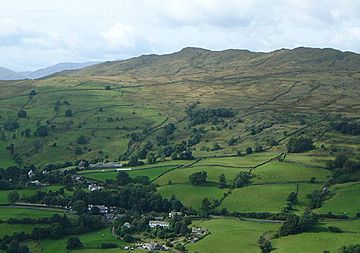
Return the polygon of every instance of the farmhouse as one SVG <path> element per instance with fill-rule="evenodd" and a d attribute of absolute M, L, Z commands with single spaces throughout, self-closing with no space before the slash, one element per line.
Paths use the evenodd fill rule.
<path fill-rule="evenodd" d="M 149 226 L 150 228 L 161 227 L 165 228 L 169 227 L 169 222 L 157 220 L 152 220 L 150 221 L 149 222 Z"/>
<path fill-rule="evenodd" d="M 182 216 L 182 212 L 179 212 L 173 211 L 169 213 L 169 218 L 173 218 L 177 217 Z"/>

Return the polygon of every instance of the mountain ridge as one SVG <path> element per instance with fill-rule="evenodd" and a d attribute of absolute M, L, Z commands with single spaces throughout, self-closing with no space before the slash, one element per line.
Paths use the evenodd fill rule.
<path fill-rule="evenodd" d="M 313 71 L 314 69 L 330 71 L 335 69 L 340 70 L 351 69 L 360 67 L 360 55 L 356 53 L 329 48 L 316 48 L 300 47 L 292 49 L 280 49 L 269 52 L 253 52 L 248 50 L 234 49 L 228 49 L 220 51 L 212 51 L 207 49 L 192 47 L 186 47 L 179 51 L 173 53 L 161 55 L 155 54 L 143 55 L 119 61 L 109 61 L 86 67 L 80 70 L 62 72 L 58 75 L 73 76 L 115 76 L 124 75 L 133 77 L 174 75 L 175 76 L 197 73 L 205 75 L 210 72 L 217 72 L 262 71 L 266 72 L 270 69 L 287 69 L 294 70 L 299 69 L 309 71 Z"/>

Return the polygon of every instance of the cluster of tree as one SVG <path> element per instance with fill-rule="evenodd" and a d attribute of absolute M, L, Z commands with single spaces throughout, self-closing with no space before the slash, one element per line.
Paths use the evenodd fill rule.
<path fill-rule="evenodd" d="M 160 130 L 156 138 L 159 146 L 164 146 L 168 145 L 169 138 L 170 139 L 172 139 L 174 133 L 176 129 L 176 128 L 175 124 L 171 123 L 165 125 L 161 132 Z"/>
<path fill-rule="evenodd" d="M 223 118 L 227 118 L 234 117 L 234 112 L 232 109 L 224 108 L 210 108 L 196 109 L 196 104 L 193 104 L 187 108 L 186 113 L 189 120 L 191 126 L 207 123 L 211 122 L 211 123 L 215 124 L 220 121 L 222 121 Z"/>
<path fill-rule="evenodd" d="M 218 187 L 221 189 L 226 188 L 227 186 L 227 182 L 226 177 L 224 173 L 223 173 L 219 175 L 218 180 L 219 178 Z"/>
<path fill-rule="evenodd" d="M 344 119 L 344 120 L 334 122 L 332 125 L 333 129 L 336 131 L 338 131 L 344 134 L 355 135 L 360 135 L 360 123 L 358 122 L 352 121 L 348 119 Z"/>
<path fill-rule="evenodd" d="M 250 182 L 251 177 L 250 173 L 245 172 L 241 172 L 235 177 L 234 182 L 234 187 L 238 188 L 243 187 L 251 183 Z"/>
<path fill-rule="evenodd" d="M 17 121 L 15 120 L 8 119 L 8 121 L 7 119 L 4 123 L 4 127 L 3 125 L 4 130 L 9 131 L 13 131 L 19 128 L 20 127 Z"/>
<path fill-rule="evenodd" d="M 320 208 L 322 205 L 323 201 L 330 197 L 330 192 L 327 190 L 318 191 L 320 190 L 314 190 L 312 193 L 307 195 L 307 199 L 308 197 L 310 200 L 309 206 L 311 209 Z"/>
<path fill-rule="evenodd" d="M 328 226 L 328 227 L 329 232 L 336 233 L 342 233 L 343 232 L 339 227 L 333 226 Z"/>
<path fill-rule="evenodd" d="M 11 224 L 50 224 L 56 222 L 60 219 L 58 214 L 56 214 L 51 217 L 44 217 L 36 219 L 37 218 L 32 218 L 28 217 L 24 218 L 9 218 L 6 222 L 6 223 Z"/>
<path fill-rule="evenodd" d="M 316 224 L 317 220 L 318 219 L 316 215 L 310 212 L 305 212 L 304 215 L 300 217 L 296 215 L 292 214 L 293 215 L 288 215 L 283 224 L 280 228 L 278 232 L 279 237 L 280 236 L 287 236 L 287 235 L 300 233 L 308 231 Z"/>
<path fill-rule="evenodd" d="M 5 169 L 0 169 L 0 190 L 11 190 L 16 189 L 23 188 L 28 184 L 29 180 L 27 173 L 28 173 L 29 169 L 21 169 L 16 166 L 12 166 Z"/>
<path fill-rule="evenodd" d="M 345 246 L 341 247 L 341 248 L 339 252 L 342 253 L 360 253 L 360 244 L 357 244 L 353 245 Z"/>
<path fill-rule="evenodd" d="M 303 136 L 299 136 L 301 137 L 294 137 L 290 138 L 287 144 L 287 148 L 290 153 L 306 152 L 307 151 L 314 149 L 314 146 L 313 141 L 311 138 Z"/>
<path fill-rule="evenodd" d="M 260 248 L 262 253 L 270 253 L 273 248 L 271 243 L 270 240 L 267 239 L 262 236 L 261 236 L 258 242 Z"/>
<path fill-rule="evenodd" d="M 20 237 L 23 235 L 21 234 L 14 236 L 15 238 L 9 237 L 5 236 L 5 237 L 1 239 L 0 244 L 0 248 L 8 253 L 30 253 L 30 252 L 29 248 L 25 245 L 20 245 L 19 241 L 16 239 L 16 237 Z"/>
<path fill-rule="evenodd" d="M 360 163 L 358 162 L 352 161 L 348 159 L 346 155 L 341 155 L 336 157 L 337 158 L 333 161 L 329 161 L 327 166 L 333 173 L 330 183 L 340 183 L 351 182 L 360 180 Z"/>
<path fill-rule="evenodd" d="M 206 131 L 204 127 L 197 128 L 193 127 L 192 129 L 191 127 L 191 135 L 190 137 L 187 141 L 187 146 L 190 147 L 195 145 L 201 142 L 202 139 Z"/>
<path fill-rule="evenodd" d="M 68 219 L 66 215 L 62 216 L 58 215 L 54 215 L 51 219 L 50 226 L 44 227 L 34 227 L 31 233 L 19 232 L 21 233 L 15 233 L 12 235 L 6 235 L 0 239 L 0 248 L 10 253 L 20 253 L 31 252 L 27 249 L 18 243 L 27 240 L 59 239 L 65 236 L 80 234 L 97 230 L 104 227 L 104 225 L 101 220 L 101 217 L 92 215 L 84 215 L 79 217 L 74 221 Z"/>
<path fill-rule="evenodd" d="M 26 118 L 27 116 L 27 112 L 24 110 L 22 109 L 18 111 L 18 117 L 21 118 Z"/>
<path fill-rule="evenodd" d="M 189 178 L 190 183 L 194 185 L 202 185 L 207 183 L 207 172 L 203 171 L 199 172 L 196 172 L 190 175 Z"/>
<path fill-rule="evenodd" d="M 67 246 L 66 248 L 70 250 L 76 249 L 80 249 L 83 248 L 83 244 L 78 237 L 70 237 L 67 242 Z"/>
<path fill-rule="evenodd" d="M 72 196 L 62 194 L 58 191 L 54 192 L 38 192 L 35 194 L 24 199 L 25 201 L 33 203 L 39 203 L 51 205 L 55 205 L 72 206 L 74 210 L 81 214 L 86 212 L 88 204 L 99 205 L 113 206 L 129 210 L 137 211 L 141 213 L 154 211 L 159 212 L 169 212 L 174 209 L 184 208 L 183 207 L 182 203 L 178 200 L 174 198 L 168 199 L 164 199 L 158 192 L 157 194 L 156 186 L 152 184 L 148 184 L 148 179 L 141 178 L 137 179 L 132 179 L 129 183 L 125 177 L 121 176 L 118 181 L 125 185 L 118 186 L 116 191 L 105 191 L 107 190 L 86 192 L 81 189 L 77 189 Z M 133 180 L 137 180 L 135 184 Z"/>
<path fill-rule="evenodd" d="M 149 185 L 150 183 L 149 177 L 145 176 L 139 176 L 133 177 L 135 178 L 130 177 L 128 173 L 124 171 L 119 171 L 116 177 L 116 181 L 115 181 L 118 185 L 123 186 L 127 185 L 131 183 L 134 184 L 138 184 Z"/>
<path fill-rule="evenodd" d="M 185 236 L 190 233 L 190 231 L 187 226 L 191 224 L 190 218 L 179 216 L 175 217 L 169 221 L 169 227 L 165 228 L 160 227 L 152 228 L 149 227 L 149 221 L 153 219 L 152 215 L 140 215 L 132 213 L 124 213 L 117 219 L 115 223 L 114 228 L 115 233 L 121 237 L 124 241 L 128 242 L 132 242 L 136 240 L 135 234 L 144 232 L 149 234 L 152 237 L 157 237 L 161 239 L 165 239 L 180 236 Z"/>
<path fill-rule="evenodd" d="M 253 136 L 254 135 L 261 133 L 264 130 L 268 128 L 270 128 L 276 123 L 272 122 L 266 121 L 268 122 L 263 122 L 263 123 L 257 126 L 253 126 L 250 128 L 250 132 Z"/>

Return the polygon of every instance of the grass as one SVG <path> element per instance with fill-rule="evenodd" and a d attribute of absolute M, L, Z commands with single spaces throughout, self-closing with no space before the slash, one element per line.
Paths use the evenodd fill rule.
<path fill-rule="evenodd" d="M 204 198 L 208 198 L 210 201 L 214 200 L 218 200 L 223 197 L 223 194 L 228 190 L 224 189 L 220 189 L 215 186 L 195 186 L 188 184 L 183 185 L 169 185 L 163 186 L 158 188 L 158 192 L 165 198 L 170 198 L 174 195 L 187 207 L 191 207 L 195 209 L 199 209 L 201 207 L 201 203 Z"/>
<path fill-rule="evenodd" d="M 296 235 L 292 235 L 272 240 L 273 245 L 275 249 L 271 252 L 278 253 L 289 253 L 287 252 L 296 253 L 301 253 L 305 252 L 310 253 L 318 253 L 327 250 L 331 252 L 338 252 L 339 248 L 343 246 L 353 244 L 360 241 L 360 234 L 346 233 L 336 234 L 338 233 L 322 232 L 315 232 L 311 233 L 304 233 Z"/>
<path fill-rule="evenodd" d="M 141 176 L 145 176 L 149 177 L 150 180 L 153 180 L 162 174 L 176 167 L 178 165 L 169 165 L 167 166 L 160 163 L 157 168 L 156 166 L 158 165 L 153 165 L 153 167 L 145 168 L 134 169 L 130 171 L 124 171 L 127 173 L 132 177 Z M 110 179 L 115 180 L 118 173 L 117 171 L 106 171 L 102 172 L 101 170 L 92 170 L 94 171 L 90 172 L 85 171 L 81 173 L 84 177 L 101 181 L 104 181 Z"/>
<path fill-rule="evenodd" d="M 11 218 L 27 218 L 27 217 L 31 218 L 35 218 L 50 217 L 55 214 L 64 214 L 64 212 L 63 211 L 49 210 L 42 210 L 34 208 L 30 208 L 10 207 L 0 207 L 0 218 L 1 220 L 5 220 Z"/>
<path fill-rule="evenodd" d="M 195 223 L 196 226 L 204 227 L 209 230 L 210 234 L 201 240 L 195 243 L 191 243 L 187 245 L 187 249 L 191 252 L 208 253 L 224 253 L 233 252 L 256 253 L 261 252 L 257 243 L 260 236 L 268 232 L 273 232 L 278 229 L 279 225 L 241 221 L 237 219 L 230 219 L 214 219 L 206 221 L 200 221 Z"/>
<path fill-rule="evenodd" d="M 1 224 L 0 225 L 0 237 L 2 237 L 5 235 L 10 235 L 16 232 L 18 233 L 20 232 L 31 233 L 33 229 L 35 226 L 38 227 L 44 226 L 45 225 L 35 224 L 37 225 L 31 224 L 11 224 L 3 223 Z"/>
<path fill-rule="evenodd" d="M 174 184 L 184 184 L 189 183 L 189 176 L 194 173 L 203 171 L 207 172 L 207 181 L 211 182 L 216 183 L 218 182 L 218 178 L 220 174 L 224 173 L 226 177 L 230 181 L 234 179 L 236 175 L 242 171 L 246 171 L 243 169 L 226 167 L 216 166 L 202 165 L 196 166 L 187 168 L 181 168 L 173 170 L 165 174 L 156 180 L 155 179 L 155 183 L 159 185 L 167 185 L 170 180 Z"/>
<path fill-rule="evenodd" d="M 330 187 L 330 192 L 335 193 L 333 197 L 328 200 L 324 201 L 322 207 L 316 210 L 316 212 L 321 213 L 326 213 L 331 212 L 335 214 L 346 214 L 351 217 L 357 216 L 355 215 L 360 212 L 360 183 L 346 183 L 344 184 L 338 184 Z"/>
<path fill-rule="evenodd" d="M 197 163 L 199 165 L 213 165 L 211 164 L 225 165 L 241 167 L 251 167 L 266 161 L 278 155 L 278 153 L 268 152 L 265 152 L 261 153 L 256 153 L 249 155 L 238 157 L 239 156 L 233 157 L 228 157 L 216 158 L 218 157 L 210 158 L 204 158 Z"/>
<path fill-rule="evenodd" d="M 294 181 L 292 182 L 301 181 L 309 181 L 313 177 L 315 177 L 317 181 L 326 182 L 331 173 L 330 171 L 322 168 L 308 167 L 304 165 L 300 164 L 273 161 L 257 168 L 252 172 L 255 177 L 251 180 L 256 183 L 275 182 L 283 182 Z"/>
<path fill-rule="evenodd" d="M 84 245 L 84 249 L 77 251 L 73 252 L 102 252 L 99 249 L 102 243 L 115 243 L 119 246 L 123 246 L 127 244 L 114 237 L 111 232 L 111 227 L 107 227 L 98 231 L 80 235 L 79 237 L 81 241 Z M 44 240 L 39 243 L 33 241 L 28 244 L 30 248 L 32 253 L 54 253 L 67 252 L 66 248 L 68 237 L 57 240 Z M 114 250 L 110 250 L 109 252 L 114 252 Z M 119 252 L 119 249 L 116 250 Z"/>
<path fill-rule="evenodd" d="M 34 194 L 38 191 L 46 192 L 53 191 L 57 191 L 57 190 L 62 187 L 58 185 L 52 185 L 48 186 L 34 189 L 27 189 L 17 190 L 18 193 L 20 198 L 26 197 L 30 196 Z M 8 193 L 12 191 L 10 190 L 0 190 L 0 204 L 9 204 L 9 202 L 7 198 Z"/>
<path fill-rule="evenodd" d="M 226 208 L 230 211 L 247 212 L 270 212 L 277 213 L 281 211 L 281 208 L 286 206 L 286 200 L 290 192 L 296 191 L 296 183 L 288 183 L 286 184 L 262 185 L 256 185 L 239 188 L 234 190 L 231 195 L 224 199 L 224 200 L 218 209 Z M 299 200 L 297 204 L 294 208 L 301 212 L 305 209 L 309 201 L 306 196 L 314 190 L 322 187 L 316 184 L 303 183 L 299 183 L 299 193 L 298 198 Z"/>

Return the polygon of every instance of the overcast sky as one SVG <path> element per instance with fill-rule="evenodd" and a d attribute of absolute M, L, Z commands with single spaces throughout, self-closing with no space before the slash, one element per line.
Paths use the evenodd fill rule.
<path fill-rule="evenodd" d="M 155 53 L 159 54 L 172 52 L 188 46 L 194 46 L 217 50 L 232 48 L 247 49 L 255 51 L 269 51 L 281 48 L 292 48 L 300 46 L 321 47 L 331 47 L 347 51 L 360 52 L 360 0 L 354 0 L 219 0 L 53 0 L 0 0 L 0 66 L 18 71 L 31 70 L 66 61 L 80 62 L 122 59 L 143 54 Z"/>

